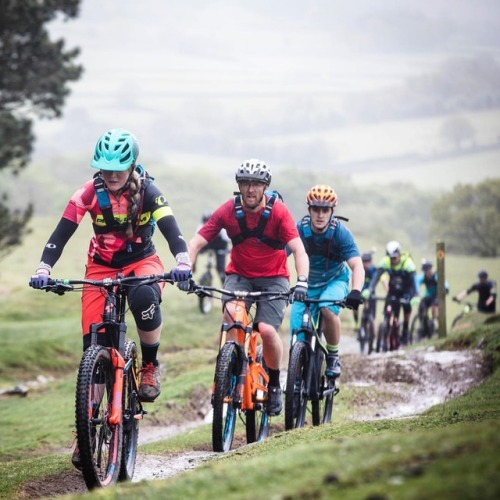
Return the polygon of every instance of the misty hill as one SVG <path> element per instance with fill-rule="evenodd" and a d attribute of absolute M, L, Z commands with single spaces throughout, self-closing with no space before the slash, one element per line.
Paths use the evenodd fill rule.
<path fill-rule="evenodd" d="M 443 131 L 446 121 L 458 117 L 469 121 L 469 131 L 460 139 L 459 146 L 490 147 L 498 143 L 500 90 L 500 7 L 493 0 L 480 0 L 472 5 L 443 0 L 436 5 L 418 1 L 379 0 L 377 4 L 322 0 L 282 2 L 245 1 L 193 2 L 151 0 L 145 3 L 101 2 L 97 0 L 82 0 L 80 16 L 74 21 L 53 23 L 53 36 L 64 36 L 68 46 L 80 46 L 85 73 L 80 81 L 73 85 L 62 120 L 37 123 L 36 158 L 89 154 L 101 132 L 116 125 L 133 130 L 140 140 L 143 158 L 171 165 L 206 167 L 223 171 L 248 157 L 262 157 L 277 170 L 284 168 L 334 170 L 346 172 L 363 162 L 380 172 L 385 162 L 411 157 L 443 155 L 458 145 Z"/>

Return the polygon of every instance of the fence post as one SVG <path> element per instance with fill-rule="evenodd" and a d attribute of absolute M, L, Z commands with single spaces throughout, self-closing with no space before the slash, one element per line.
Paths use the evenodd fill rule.
<path fill-rule="evenodd" d="M 437 287 L 438 285 L 438 327 L 439 337 L 443 338 L 447 336 L 446 308 L 445 265 L 445 243 L 439 240 L 436 244 L 436 256 L 438 280 Z"/>

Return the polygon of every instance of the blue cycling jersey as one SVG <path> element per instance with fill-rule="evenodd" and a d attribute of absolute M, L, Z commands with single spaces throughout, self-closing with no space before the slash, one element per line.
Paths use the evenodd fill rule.
<path fill-rule="evenodd" d="M 330 225 L 329 229 L 323 233 L 319 234 L 313 232 L 311 228 L 311 221 L 303 218 L 297 225 L 299 235 L 303 241 L 309 256 L 309 287 L 312 288 L 325 286 L 330 281 L 345 276 L 346 271 L 350 275 L 350 269 L 345 262 L 353 257 L 360 256 L 359 250 L 349 229 L 336 219 Z M 322 250 L 327 248 L 327 252 Z"/>

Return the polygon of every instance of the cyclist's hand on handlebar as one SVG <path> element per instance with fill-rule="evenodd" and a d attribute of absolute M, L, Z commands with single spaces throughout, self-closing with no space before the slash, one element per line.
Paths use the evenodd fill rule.
<path fill-rule="evenodd" d="M 193 282 L 191 279 L 187 279 L 189 280 L 179 281 L 177 284 L 178 289 L 185 292 L 189 292 L 193 290 L 192 284 L 193 286 Z"/>
<path fill-rule="evenodd" d="M 29 282 L 29 286 L 35 289 L 41 289 L 47 286 L 50 275 L 51 268 L 49 265 L 42 262 L 36 270 L 34 275 L 32 275 Z"/>
<path fill-rule="evenodd" d="M 351 308 L 349 309 L 357 310 L 359 306 L 363 303 L 363 298 L 361 292 L 358 290 L 354 289 L 347 295 L 346 300 L 346 307 Z"/>
<path fill-rule="evenodd" d="M 170 272 L 171 279 L 175 282 L 183 282 L 188 281 L 191 277 L 192 273 L 191 272 L 191 267 L 187 264 L 182 264 L 182 263 L 175 266 Z"/>
<path fill-rule="evenodd" d="M 182 252 L 176 255 L 176 265 L 172 269 L 170 273 L 171 279 L 175 282 L 182 282 L 190 279 L 192 275 L 191 264 L 189 256 L 186 252 Z"/>
<path fill-rule="evenodd" d="M 302 302 L 306 299 L 307 295 L 308 287 L 308 283 L 303 281 L 299 281 L 296 285 L 293 290 L 292 299 L 293 301 Z"/>
<path fill-rule="evenodd" d="M 35 289 L 42 289 L 46 287 L 50 278 L 50 275 L 45 273 L 42 273 L 31 276 L 29 283 L 29 286 Z"/>

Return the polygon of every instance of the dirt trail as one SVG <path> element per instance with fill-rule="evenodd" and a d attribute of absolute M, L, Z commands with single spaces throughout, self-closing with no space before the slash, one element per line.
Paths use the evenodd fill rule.
<path fill-rule="evenodd" d="M 346 337 L 343 346 L 341 385 L 356 387 L 356 395 L 353 401 L 352 416 L 353 420 L 365 420 L 387 418 L 398 418 L 416 415 L 434 405 L 462 394 L 480 382 L 485 374 L 480 351 L 436 351 L 432 348 L 414 350 L 364 356 L 359 355 L 356 341 L 351 337 Z M 206 450 L 198 450 L 176 455 L 148 455 L 139 451 L 138 455 L 134 481 L 162 479 L 194 468 L 213 455 L 208 443 Z M 63 494 L 87 491 L 80 474 L 77 470 L 27 484 L 23 490 L 23 498 L 52 497 Z M 142 427 L 140 434 L 140 444 L 167 438 L 203 423 L 202 420 L 175 427 Z"/>

